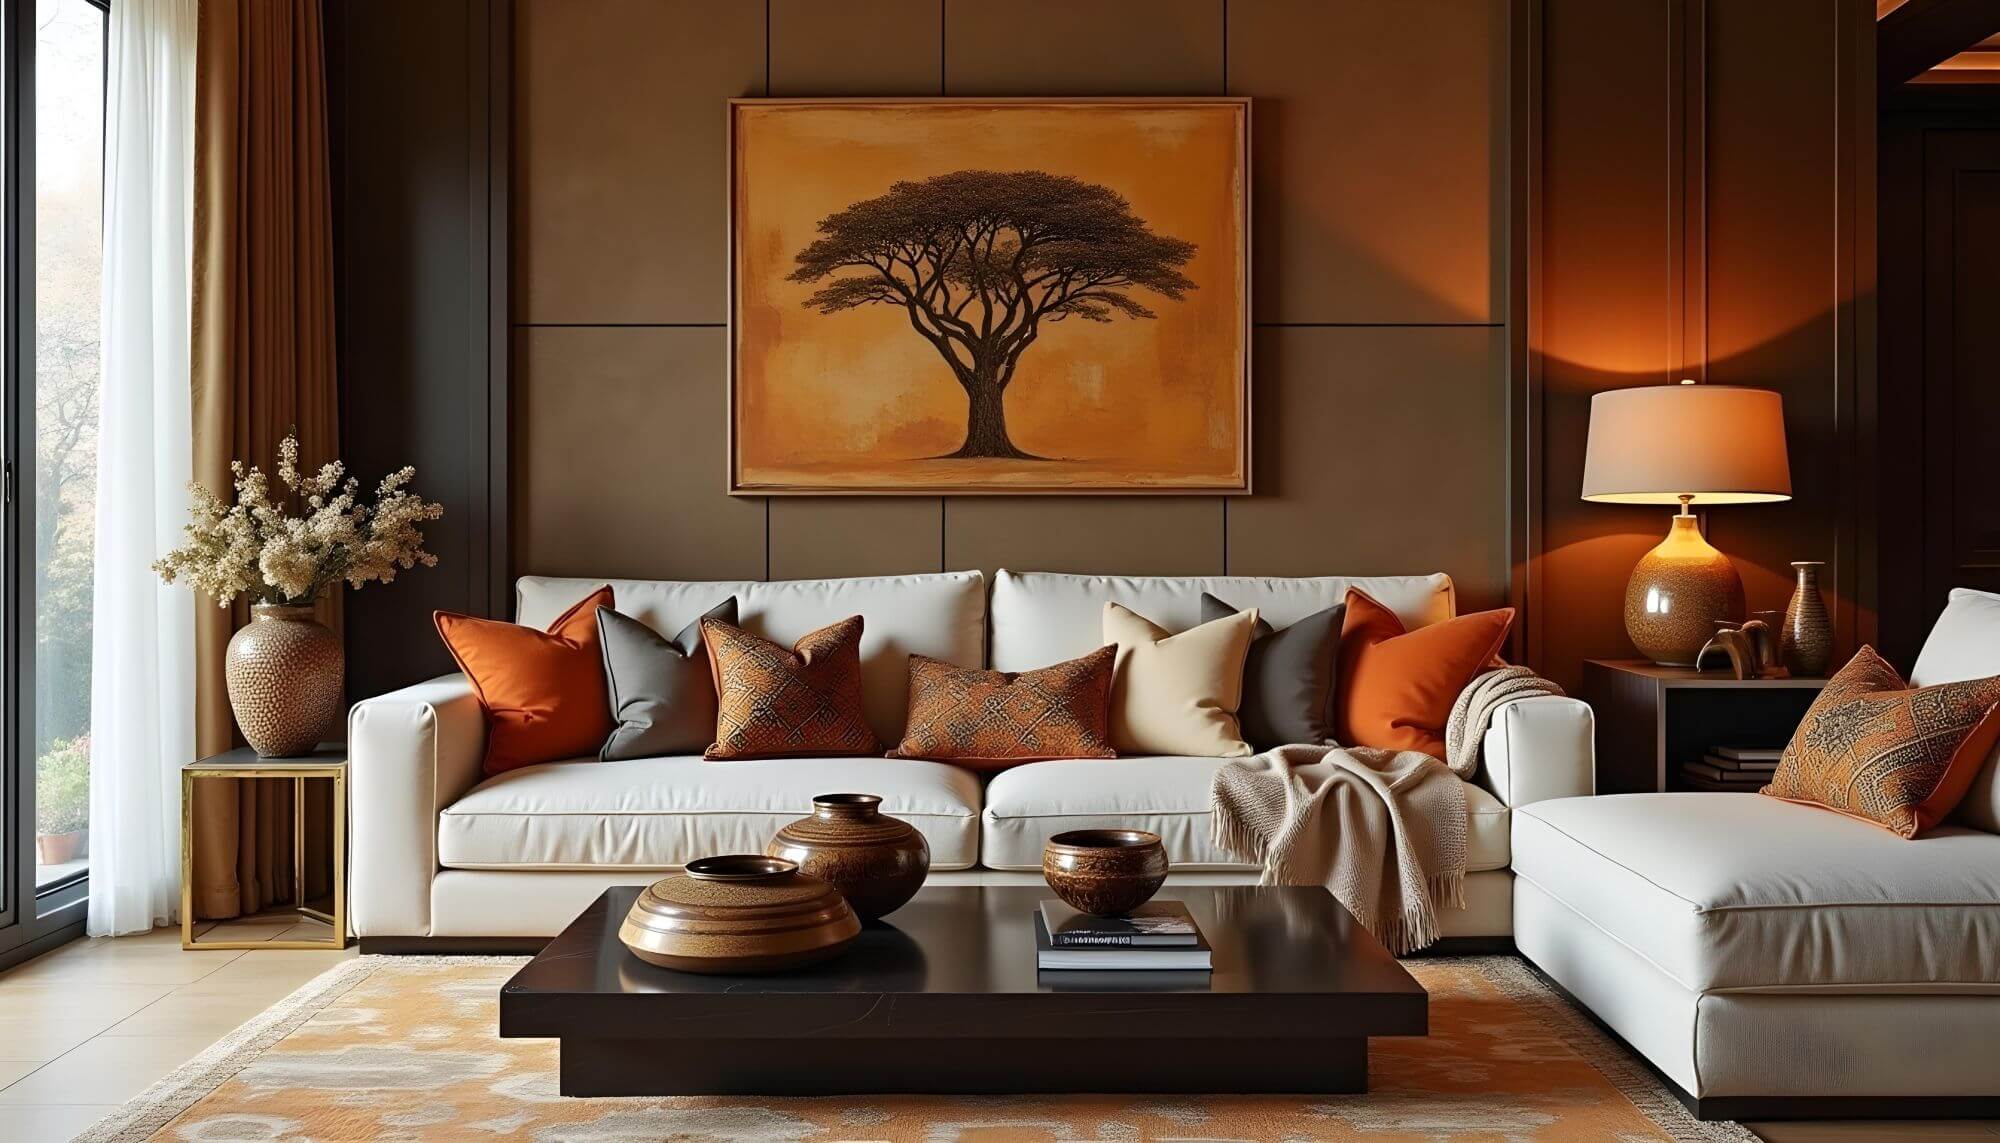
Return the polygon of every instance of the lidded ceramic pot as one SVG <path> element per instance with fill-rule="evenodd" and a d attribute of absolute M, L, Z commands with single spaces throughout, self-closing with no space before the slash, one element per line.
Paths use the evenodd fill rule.
<path fill-rule="evenodd" d="M 802 872 L 831 884 L 843 894 L 854 910 L 864 918 L 879 918 L 906 904 L 927 879 L 931 852 L 922 834 L 908 823 L 880 814 L 881 797 L 872 794 L 836 793 L 814 796 L 812 815 L 782 827 L 765 850 L 769 856 L 796 863 Z"/>
<path fill-rule="evenodd" d="M 1158 891 L 1167 876 L 1168 862 L 1160 836 L 1147 831 L 1123 829 L 1084 829 L 1055 834 L 1045 842 L 1043 864 L 1044 878 L 1059 898 L 1081 912 L 1099 916 L 1120 916 L 1146 902 Z"/>
<path fill-rule="evenodd" d="M 619 930 L 620 939 L 639 959 L 667 968 L 705 974 L 747 974 L 783 971 L 828 959 L 845 949 L 860 932 L 860 922 L 843 896 L 829 884 L 801 873 L 795 863 L 761 855 L 726 855 L 690 861 L 683 872 L 654 882 L 635 901 Z"/>

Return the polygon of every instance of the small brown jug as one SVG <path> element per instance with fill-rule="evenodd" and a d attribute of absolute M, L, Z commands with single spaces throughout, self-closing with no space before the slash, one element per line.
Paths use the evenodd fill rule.
<path fill-rule="evenodd" d="M 907 823 L 879 814 L 882 798 L 872 794 L 840 793 L 815 796 L 813 814 L 782 827 L 766 848 L 767 855 L 796 863 L 803 872 L 835 886 L 862 918 L 880 918 L 905 904 L 925 882 L 930 864 L 930 849 L 922 834 Z"/>

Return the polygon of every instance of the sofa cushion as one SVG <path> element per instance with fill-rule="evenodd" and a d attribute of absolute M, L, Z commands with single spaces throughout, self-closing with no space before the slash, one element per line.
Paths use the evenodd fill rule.
<path fill-rule="evenodd" d="M 880 748 L 863 711 L 858 651 L 865 621 L 858 614 L 806 634 L 788 648 L 720 620 L 705 617 L 700 626 L 713 671 L 718 704 L 715 740 L 704 752 L 710 761 L 825 755 L 841 756 L 878 753 Z"/>
<path fill-rule="evenodd" d="M 998 870 L 1040 870 L 1043 844 L 1049 836 L 1065 830 L 1092 828 L 1138 828 L 1161 835 L 1171 866 L 1179 870 L 1238 870 L 1255 868 L 1220 850 L 1210 839 L 1210 793 L 1215 772 L 1225 759 L 1200 757 L 1155 756 L 1106 760 L 1084 759 L 1032 763 L 1010 769 L 991 779 L 981 820 L 981 865 Z M 1466 785 L 1470 821 L 1468 871 L 1502 869 L 1509 863 L 1508 809 L 1484 788 Z"/>
<path fill-rule="evenodd" d="M 1031 671 L 1010 673 L 964 667 L 917 655 L 910 655 L 911 710 L 904 740 L 890 753 L 896 757 L 939 760 L 979 770 L 999 770 L 1027 762 L 1060 758 L 1117 757 L 1109 739 L 1110 697 L 1117 649 L 1107 645 L 1083 657 Z"/>
<path fill-rule="evenodd" d="M 1912 686 L 1925 687 L 2000 674 L 2000 594 L 1958 588 L 1949 593 L 1947 605 L 1929 634 L 1908 679 Z M 1989 832 L 2000 832 L 2000 745 L 1994 746 L 1950 820 Z"/>
<path fill-rule="evenodd" d="M 864 704 L 872 730 L 880 741 L 892 744 L 901 740 L 907 708 L 907 656 L 914 652 L 966 666 L 983 666 L 985 639 L 985 583 L 980 571 L 920 575 L 791 581 L 681 581 L 584 579 L 525 576 L 517 581 L 517 623 L 542 625 L 594 588 L 608 582 L 615 592 L 618 609 L 669 637 L 731 594 L 738 600 L 740 627 L 788 647 L 806 633 L 859 613 L 866 620 L 861 647 Z M 1029 664 L 1034 667 L 1095 649 L 1095 641 L 1079 650 Z"/>
<path fill-rule="evenodd" d="M 2000 836 L 1949 826 L 1912 841 L 1856 819 L 1755 794 L 1693 792 L 1566 798 L 1527 805 L 1514 811 L 1513 870 L 1691 991 L 1821 989 L 1857 991 L 1993 991 L 1992 950 L 2000 947 Z"/>
<path fill-rule="evenodd" d="M 1102 614 L 1104 642 L 1116 645 L 1116 663 L 1110 703 L 1110 730 L 1113 746 L 1123 754 L 1247 756 L 1253 752 L 1243 738 L 1237 718 L 1243 687 L 1245 664 L 1258 616 L 1255 609 L 1231 614 L 1175 633 L 1116 603 L 1106 603 Z"/>
<path fill-rule="evenodd" d="M 993 584 L 990 664 L 993 669 L 1016 672 L 1079 656 L 1098 646 L 1103 604 L 1113 601 L 1142 614 L 1168 630 L 1187 630 L 1202 622 L 1200 598 L 1205 591 L 1239 609 L 1254 609 L 1275 628 L 1288 627 L 1311 613 L 1342 603 L 1349 587 L 1360 588 L 1395 611 L 1410 628 L 1450 618 L 1456 611 L 1451 579 L 1442 573 L 1412 576 L 1278 578 L 1238 576 L 1188 577 L 1124 577 L 1034 572 L 1020 573 L 1000 570 Z"/>
<path fill-rule="evenodd" d="M 480 784 L 440 814 L 438 861 L 446 867 L 481 869 L 668 869 L 705 855 L 760 852 L 780 826 L 811 813 L 811 797 L 828 792 L 868 792 L 883 796 L 882 812 L 919 828 L 931 845 L 933 869 L 967 869 L 977 860 L 979 785 L 973 774 L 945 764 L 875 757 L 801 758 L 709 763 L 694 755 L 613 762 L 562 762 L 518 769 Z"/>
<path fill-rule="evenodd" d="M 602 587 L 582 593 L 574 603 L 543 624 L 520 625 L 443 611 L 433 612 L 434 625 L 448 650 L 474 688 L 485 713 L 487 729 L 483 769 L 489 775 L 600 749 L 613 727 L 595 612 L 614 603 L 610 588 Z"/>

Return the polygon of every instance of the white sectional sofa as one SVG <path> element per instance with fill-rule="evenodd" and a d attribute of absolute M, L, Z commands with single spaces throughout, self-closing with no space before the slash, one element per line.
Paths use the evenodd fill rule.
<path fill-rule="evenodd" d="M 2000 834 L 1999 751 L 1949 824 L 1913 841 L 1836 813 L 1753 794 L 1664 793 L 1538 800 L 1513 814 L 1514 930 L 1518 950 L 1677 1084 L 1704 1119 L 2000 1114 Z M 1914 686 L 2000 675 L 2000 595 L 1955 591 L 1912 672 Z"/>
<path fill-rule="evenodd" d="M 1209 840 L 1209 788 L 1218 759 L 1138 757 L 1030 763 L 987 777 L 940 763 L 869 757 L 708 763 L 697 757 L 551 763 L 483 779 L 484 719 L 467 681 L 455 674 L 362 702 L 351 711 L 351 917 L 365 950 L 534 947 L 560 929 L 607 885 L 644 883 L 701 855 L 760 851 L 777 827 L 807 812 L 816 793 L 848 791 L 880 794 L 885 812 L 921 828 L 932 849 L 934 883 L 1038 882 L 1042 841 L 1063 829 L 1127 825 L 1159 832 L 1167 845 L 1174 882 L 1249 882 L 1258 872 L 1218 851 Z M 1414 627 L 1452 616 L 1456 601 L 1448 577 L 1131 578 L 1000 572 L 990 586 L 980 572 L 795 582 L 612 581 L 618 608 L 669 634 L 727 596 L 736 595 L 744 626 L 782 642 L 850 614 L 864 615 L 864 696 L 871 722 L 886 747 L 900 740 L 907 696 L 906 659 L 910 653 L 1016 672 L 1074 657 L 1100 646 L 1101 605 L 1118 601 L 1172 629 L 1194 626 L 1204 590 L 1238 607 L 1256 606 L 1278 628 L 1343 599 L 1349 585 L 1368 591 Z M 1466 910 L 1445 912 L 1447 937 L 1504 939 L 1512 933 L 1511 815 L 1538 800 L 1591 792 L 1593 723 L 1587 705 L 1543 696 L 1504 707 L 1486 737 L 1479 783 L 1469 786 L 1471 865 Z M 518 583 L 517 620 L 539 627 L 606 580 L 525 578 Z"/>

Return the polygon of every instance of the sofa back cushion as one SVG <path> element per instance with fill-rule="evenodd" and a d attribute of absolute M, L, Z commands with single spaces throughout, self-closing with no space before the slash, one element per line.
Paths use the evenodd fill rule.
<path fill-rule="evenodd" d="M 1908 679 L 1912 687 L 1924 687 L 2000 675 L 2000 595 L 1958 587 L 1950 592 L 1947 605 L 1928 636 Z M 1951 819 L 1956 823 L 2000 834 L 2000 745 L 1987 758 Z"/>
<path fill-rule="evenodd" d="M 1349 587 L 1358 588 L 1390 608 L 1412 629 L 1453 617 L 1456 598 L 1448 575 L 1288 578 L 1236 576 L 1192 577 L 1134 577 L 1032 572 L 1018 573 L 1000 569 L 993 585 L 990 667 L 1003 671 L 1023 671 L 1083 655 L 1099 646 L 1104 603 L 1119 603 L 1171 631 L 1185 631 L 1202 623 L 1201 596 L 1205 591 L 1236 609 L 1255 609 L 1275 628 L 1284 628 L 1313 613 L 1343 602 Z"/>
<path fill-rule="evenodd" d="M 982 665 L 985 621 L 984 576 L 978 571 L 922 575 L 791 581 L 679 581 L 586 579 L 526 576 L 517 581 L 517 622 L 541 626 L 599 585 L 610 583 L 618 612 L 637 618 L 668 638 L 727 597 L 737 597 L 740 627 L 787 647 L 809 632 L 857 614 L 865 619 L 861 645 L 863 700 L 871 729 L 882 742 L 900 742 L 907 712 L 909 654 L 918 653 L 966 666 Z"/>

